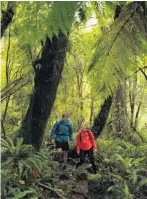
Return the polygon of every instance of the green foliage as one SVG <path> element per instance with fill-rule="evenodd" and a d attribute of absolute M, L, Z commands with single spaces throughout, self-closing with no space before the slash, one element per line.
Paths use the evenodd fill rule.
<path fill-rule="evenodd" d="M 31 189 L 29 189 L 25 191 L 20 191 L 20 189 L 15 190 L 17 189 L 12 189 L 11 188 L 11 194 L 15 195 L 13 196 L 15 197 L 8 197 L 11 199 L 20 199 L 25 197 L 26 196 L 31 197 L 33 199 L 37 199 L 38 197 L 38 195 L 35 189 L 29 188 Z M 13 190 L 13 193 L 12 191 Z"/>
<path fill-rule="evenodd" d="M 76 10 L 80 7 L 81 3 L 79 2 L 53 2 L 50 1 L 46 2 L 18 2 L 16 6 L 16 10 L 15 17 L 18 18 L 16 22 L 17 27 L 17 35 L 20 39 L 21 43 L 26 44 L 28 44 L 32 46 L 37 43 L 38 45 L 41 40 L 45 42 L 47 36 L 51 39 L 54 34 L 58 36 L 60 30 L 66 35 L 69 33 L 71 26 L 73 22 Z M 24 16 L 20 17 L 19 18 L 22 12 Z"/>
<path fill-rule="evenodd" d="M 37 198 L 40 196 L 41 190 L 36 183 L 39 179 L 40 182 L 45 182 L 52 181 L 52 179 L 54 175 L 54 170 L 57 170 L 59 165 L 58 165 L 53 161 L 54 151 L 50 151 L 46 148 L 41 148 L 43 149 L 39 152 L 35 152 L 34 148 L 31 145 L 23 144 L 23 139 L 17 139 L 16 143 L 13 142 L 11 138 L 8 137 L 7 140 L 2 139 L 2 148 L 1 146 L 2 154 L 2 168 L 1 172 L 2 180 L 2 196 L 3 196 L 5 192 L 8 197 L 13 198 L 21 198 L 26 197 Z M 38 174 L 36 177 L 33 173 L 35 169 Z M 24 184 L 21 184 L 20 180 L 21 180 L 24 179 Z"/>
<path fill-rule="evenodd" d="M 36 157 L 33 157 L 33 154 L 34 150 L 32 146 L 31 145 L 27 145 L 23 144 L 23 139 L 17 139 L 16 144 L 13 143 L 12 139 L 8 137 L 7 140 L 2 139 L 2 153 L 5 154 L 6 154 L 6 158 L 2 165 L 2 167 L 8 166 L 12 167 L 16 167 L 17 170 L 20 177 L 21 177 L 23 172 L 24 172 L 26 168 L 28 172 L 34 165 L 35 168 L 38 167 L 38 164 L 36 160 Z"/>
<path fill-rule="evenodd" d="M 147 178 L 143 178 L 138 184 L 137 189 L 138 192 L 146 183 L 147 186 Z"/>
<path fill-rule="evenodd" d="M 18 43 L 18 39 L 13 37 L 12 34 L 12 30 L 10 27 L 10 39 L 6 37 L 4 40 L 2 47 L 2 62 L 1 91 L 2 109 L 1 107 L 2 113 L 2 120 L 4 124 L 3 124 L 6 134 L 12 134 L 18 131 L 19 127 L 20 129 L 21 122 L 23 118 L 26 113 L 28 105 L 30 98 L 30 93 L 32 92 L 33 68 L 31 68 L 31 63 L 30 56 L 28 56 L 27 52 L 22 48 L 20 48 L 20 44 Z M 6 111 L 5 120 L 3 121 L 4 117 L 5 109 Z M 10 95 L 10 99 L 8 101 L 8 99 Z M 7 104 L 7 100 L 8 102 L 8 107 Z"/>
<path fill-rule="evenodd" d="M 131 158 L 137 158 L 142 157 L 142 156 L 147 154 L 147 145 L 143 144 L 145 145 L 141 145 L 137 147 L 131 144 L 127 143 L 127 144 L 124 142 L 120 142 L 119 144 L 122 148 L 124 151 L 124 152 L 123 156 L 127 156 Z"/>
<path fill-rule="evenodd" d="M 144 32 L 145 23 L 144 19 L 136 30 L 140 16 L 139 12 L 134 14 L 132 19 L 135 24 L 129 33 L 130 36 L 126 34 L 130 20 L 124 29 L 118 36 L 113 46 L 112 51 L 107 58 L 107 54 L 118 32 L 128 16 L 130 11 L 132 12 L 132 6 L 128 7 L 127 1 L 123 3 L 124 8 L 119 19 L 115 23 L 113 18 L 116 6 L 123 4 L 119 2 L 16 2 L 15 9 L 14 21 L 11 25 L 11 31 L 9 56 L 10 82 L 17 79 L 22 73 L 22 80 L 17 85 L 13 84 L 5 89 L 6 83 L 6 74 L 5 63 L 7 54 L 8 40 L 8 30 L 4 40 L 4 44 L 2 76 L 2 88 L 4 88 L 2 95 L 10 92 L 17 88 L 27 80 L 31 82 L 11 96 L 8 106 L 4 127 L 7 134 L 12 134 L 19 130 L 22 121 L 26 113 L 32 91 L 33 73 L 31 68 L 32 61 L 36 60 L 41 48 L 40 41 L 45 41 L 47 34 L 51 38 L 53 34 L 58 34 L 61 29 L 66 35 L 71 32 L 67 49 L 67 55 L 63 73 L 56 100 L 46 131 L 51 128 L 56 119 L 60 119 L 63 111 L 67 111 L 72 112 L 71 117 L 75 131 L 77 131 L 82 120 L 85 119 L 91 124 L 101 105 L 106 97 L 117 88 L 117 83 L 123 79 L 126 75 L 134 73 L 136 67 L 136 60 L 141 65 L 145 64 L 145 57 L 146 41 L 143 33 L 137 38 L 141 41 L 134 44 L 132 41 L 132 35 L 136 38 L 138 28 Z M 74 22 L 79 21 L 78 12 L 81 7 L 86 15 L 84 23 L 78 23 L 78 27 Z M 94 17 L 96 20 L 94 27 L 91 23 L 91 29 L 87 28 L 87 21 Z M 88 67 L 92 61 L 95 66 L 89 75 L 88 73 Z M 2 109 L 2 116 L 7 103 L 3 100 Z M 134 57 L 130 48 L 134 48 L 138 57 Z M 106 57 L 108 60 L 103 68 L 103 64 Z M 93 56 L 97 57 L 94 63 Z M 112 55 L 116 53 L 117 59 Z M 143 44 L 140 49 L 140 43 Z M 92 102 L 93 104 L 93 113 L 92 110 Z M 30 51 L 32 55 L 31 58 Z"/>
<path fill-rule="evenodd" d="M 50 181 L 54 176 L 54 172 L 53 174 L 54 169 L 58 168 L 59 165 L 53 160 L 54 154 L 54 149 L 53 151 L 46 149 L 48 148 L 43 148 L 39 153 L 43 159 L 43 165 L 40 161 L 41 164 L 40 164 L 38 169 L 40 181 L 46 182 Z"/>
<path fill-rule="evenodd" d="M 96 89 L 98 84 L 98 92 L 101 92 L 105 99 L 109 95 L 117 89 L 118 83 L 122 81 L 124 77 L 137 68 L 141 63 L 142 54 L 144 54 L 144 46 L 142 49 L 142 44 L 141 39 L 146 47 L 147 46 L 146 39 L 146 23 L 144 23 L 145 17 L 141 11 L 142 7 L 138 3 L 135 8 L 133 3 L 123 9 L 118 19 L 116 19 L 112 25 L 102 31 L 102 38 L 98 37 L 96 50 L 90 68 L 94 67 L 91 72 L 90 78 L 97 80 L 93 84 L 94 89 L 95 87 Z M 139 11 L 136 9 L 139 8 Z"/>
<path fill-rule="evenodd" d="M 139 197 L 144 196 L 145 192 L 147 174 L 146 171 L 147 164 L 146 153 L 147 145 L 144 145 L 137 147 L 128 143 L 124 142 L 116 141 L 100 140 L 98 141 L 99 145 L 99 150 L 97 154 L 96 155 L 96 161 L 98 162 L 100 175 L 101 173 L 103 177 L 99 181 L 104 183 L 106 178 L 108 182 L 108 176 L 111 183 L 111 186 L 109 185 L 107 190 L 109 194 L 114 194 L 113 197 L 118 198 L 121 196 L 127 199 L 132 198 L 136 195 Z"/>
<path fill-rule="evenodd" d="M 108 192 L 111 191 L 118 193 L 116 194 L 123 197 L 125 198 L 123 199 L 132 199 L 133 197 L 133 196 L 130 192 L 128 186 L 125 184 L 121 186 L 119 185 L 114 185 L 110 187 L 109 186 Z"/>
<path fill-rule="evenodd" d="M 48 128 L 51 128 L 53 124 L 56 120 L 61 118 L 62 112 L 67 111 L 71 113 L 71 118 L 73 125 L 74 131 L 78 131 L 82 120 L 84 119 L 90 123 L 91 103 L 93 97 L 94 104 L 94 113 L 97 114 L 97 111 L 101 103 L 97 93 L 95 91 L 91 91 L 91 87 L 87 78 L 87 73 L 89 64 L 92 57 L 92 48 L 95 42 L 95 34 L 100 31 L 95 29 L 91 32 L 87 32 L 86 29 L 82 29 L 81 31 L 73 30 L 73 33 L 70 33 L 68 50 L 65 63 L 61 81 L 54 106 L 52 110 L 51 116 L 49 121 Z M 92 118 L 95 117 L 93 113 Z M 93 79 L 90 80 L 93 81 Z"/>
<path fill-rule="evenodd" d="M 98 20 L 98 25 L 101 30 L 103 30 L 105 28 L 110 26 L 111 25 L 112 25 L 115 12 L 116 5 L 119 5 L 119 2 L 110 1 L 108 2 L 92 2 L 92 11 L 95 12 L 96 16 Z"/>
<path fill-rule="evenodd" d="M 98 174 L 92 174 L 88 176 L 88 180 L 99 181 L 102 177 L 102 175 Z"/>
<path fill-rule="evenodd" d="M 129 81 L 133 82 L 131 76 L 138 70 L 138 66 L 145 66 L 147 63 L 146 51 L 147 47 L 146 36 L 146 19 L 144 13 L 146 10 L 146 1 L 144 4 L 145 8 L 141 7 L 136 11 L 138 3 L 133 8 L 134 3 L 130 2 L 53 2 L 16 2 L 14 20 L 7 32 L 3 40 L 2 65 L 2 97 L 8 95 L 14 91 L 27 81 L 31 82 L 25 86 L 10 97 L 4 125 L 6 133 L 7 140 L 2 140 L 2 197 L 6 189 L 8 198 L 39 198 L 41 190 L 37 182 L 50 183 L 56 187 L 60 186 L 58 175 L 60 172 L 59 165 L 53 158 L 55 151 L 52 152 L 44 148 L 38 153 L 29 145 L 23 145 L 23 139 L 18 139 L 15 144 L 9 137 L 11 133 L 15 133 L 20 127 L 26 113 L 32 91 L 34 74 L 33 75 L 32 61 L 36 60 L 42 46 L 40 42 L 44 43 L 47 35 L 51 39 L 54 34 L 58 36 L 60 29 L 66 36 L 70 33 L 66 59 L 63 72 L 55 103 L 46 130 L 48 136 L 50 130 L 56 119 L 60 119 L 63 111 L 67 111 L 71 112 L 71 119 L 74 128 L 74 132 L 78 131 L 81 121 L 84 119 L 92 123 L 93 120 L 105 98 L 110 94 L 115 93 L 119 83 L 125 83 L 124 78 L 127 78 L 126 96 L 127 120 L 129 120 L 130 114 L 130 93 L 135 95 L 135 114 L 140 102 L 141 106 L 138 122 L 138 127 L 142 135 L 146 138 L 146 95 L 147 91 L 146 86 L 146 80 L 141 72 L 137 73 L 137 88 L 134 89 L 133 84 L 129 84 Z M 88 179 L 100 184 L 101 188 L 108 192 L 112 198 L 120 199 L 120 197 L 128 199 L 133 197 L 144 198 L 146 193 L 147 180 L 147 145 L 135 146 L 119 139 L 113 140 L 104 140 L 104 138 L 111 139 L 121 136 L 116 135 L 116 132 L 111 126 L 110 131 L 106 127 L 103 133 L 103 139 L 98 139 L 98 151 L 96 154 L 96 159 L 99 174 L 89 176 Z M 114 20 L 115 11 L 116 5 L 123 5 L 123 8 L 118 19 Z M 110 114 L 109 120 L 106 126 L 112 125 L 119 119 Z M 87 172 L 80 172 L 74 175 L 79 179 L 87 179 Z M 97 20 L 94 25 L 90 23 L 91 29 L 87 28 L 87 21 L 93 17 Z M 79 18 L 79 8 L 81 8 L 85 15 L 85 19 L 81 22 Z M 8 57 L 9 69 L 9 81 L 7 85 L 6 61 Z M 129 140 L 130 132 L 126 132 L 122 131 L 125 140 Z M 2 108 L 2 116 L 5 111 L 6 101 L 3 101 Z M 31 176 L 34 169 L 38 171 L 38 176 Z M 25 186 L 19 183 L 20 178 L 25 179 Z M 2 1 L 3 9 L 6 9 L 7 3 Z M 88 68 L 91 63 L 93 67 L 89 74 Z M 10 32 L 10 48 L 8 51 L 9 41 L 9 30 Z M 68 182 L 66 187 L 62 186 L 68 189 Z M 20 81 L 15 81 L 20 78 Z"/>

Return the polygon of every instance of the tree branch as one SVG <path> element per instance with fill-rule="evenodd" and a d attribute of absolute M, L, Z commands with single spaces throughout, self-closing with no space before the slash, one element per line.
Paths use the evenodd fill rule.
<path fill-rule="evenodd" d="M 10 82 L 9 83 L 9 84 L 5 86 L 6 87 L 2 89 L 1 92 L 1 93 L 6 92 L 7 92 L 8 87 L 9 88 L 12 89 L 9 87 L 13 87 L 16 86 L 16 83 L 18 83 L 25 78 L 27 77 L 25 76 L 28 76 L 31 71 L 31 70 L 28 72 L 24 73 L 21 77 Z M 1 95 L 3 95 L 2 93 Z M 13 86 L 13 85 L 14 85 L 15 86 Z"/>
<path fill-rule="evenodd" d="M 58 192 L 57 191 L 57 190 L 49 186 L 43 184 L 39 182 L 36 182 L 38 185 L 44 188 L 48 189 L 53 192 L 59 197 L 62 199 L 69 199 L 65 197 Z"/>
<path fill-rule="evenodd" d="M 12 95 L 18 91 L 19 90 L 26 85 L 32 81 L 28 81 L 26 82 L 19 87 L 15 90 L 11 92 L 10 93 L 5 95 L 1 97 L 1 102 L 7 98 L 9 94 L 11 96 Z"/>
<path fill-rule="evenodd" d="M 33 58 L 31 48 L 29 44 L 28 45 L 28 49 L 30 56 L 31 60 L 33 60 Z"/>
<path fill-rule="evenodd" d="M 144 72 L 142 68 L 139 67 L 139 70 L 142 72 L 146 79 L 147 81 L 147 76 L 145 72 Z"/>
<path fill-rule="evenodd" d="M 133 126 L 130 125 L 134 132 L 136 132 L 139 137 L 142 141 L 142 142 L 147 143 L 147 142 L 143 137 L 139 131 Z"/>

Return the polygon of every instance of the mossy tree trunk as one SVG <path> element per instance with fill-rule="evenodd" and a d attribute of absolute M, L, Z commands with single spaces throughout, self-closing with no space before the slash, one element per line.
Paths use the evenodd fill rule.
<path fill-rule="evenodd" d="M 24 139 L 24 143 L 31 144 L 36 148 L 39 149 L 42 143 L 44 133 L 46 125 L 52 109 L 53 104 L 55 100 L 58 87 L 62 72 L 65 58 L 66 54 L 66 48 L 68 40 L 66 36 L 64 34 L 60 32 L 58 38 L 55 36 L 53 36 L 52 41 L 47 37 L 45 44 L 42 50 L 41 58 L 35 61 L 33 64 L 34 69 L 35 73 L 34 85 L 34 89 L 26 115 L 22 123 L 22 125 L 21 129 L 19 133 L 19 137 L 23 137 Z"/>

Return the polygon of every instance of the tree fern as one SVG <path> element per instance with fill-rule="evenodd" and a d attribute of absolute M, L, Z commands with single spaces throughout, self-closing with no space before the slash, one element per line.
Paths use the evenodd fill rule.
<path fill-rule="evenodd" d="M 7 155 L 2 163 L 2 172 L 1 170 L 2 178 L 2 197 L 3 195 L 5 190 L 9 190 L 7 192 L 7 196 L 10 198 L 19 198 L 23 197 L 38 198 L 38 195 L 39 189 L 36 193 L 36 187 L 35 189 L 29 188 L 28 190 L 28 186 L 27 183 L 30 182 L 26 180 L 26 184 L 25 186 L 20 184 L 19 181 L 21 179 L 28 179 L 35 182 L 36 178 L 33 174 L 34 169 L 38 172 L 38 176 L 39 180 L 46 181 L 50 179 L 52 179 L 53 173 L 54 168 L 53 167 L 52 157 L 51 152 L 46 150 L 44 151 L 39 152 L 35 152 L 32 146 L 30 145 L 23 144 L 23 140 L 21 139 L 17 139 L 15 145 L 10 137 L 9 140 L 10 141 L 2 140 L 2 144 L 3 152 L 7 152 L 6 156 Z"/>
<path fill-rule="evenodd" d="M 39 44 L 40 40 L 45 41 L 47 35 L 51 40 L 53 36 L 54 35 L 58 36 L 60 30 L 61 31 L 66 35 L 69 34 L 70 29 L 74 20 L 75 14 L 75 13 L 80 7 L 82 3 L 82 2 L 75 1 L 77 2 L 68 2 L 64 1 L 66 2 L 29 2 L 31 3 L 25 2 L 18 2 L 16 5 L 16 9 L 15 18 L 17 18 L 16 22 L 17 28 L 17 35 L 20 39 L 21 43 L 33 45 L 37 43 Z"/>
<path fill-rule="evenodd" d="M 142 41 L 146 42 L 146 30 L 147 24 L 145 19 L 146 5 L 146 1 L 141 3 L 133 3 L 125 6 L 118 19 L 115 20 L 111 26 L 106 28 L 102 31 L 102 35 L 101 39 L 98 39 L 97 44 L 97 48 L 95 52 L 95 55 L 92 62 L 91 67 L 95 66 L 91 72 L 90 77 L 91 78 L 97 77 L 97 82 L 96 80 L 94 86 L 96 89 L 96 84 L 101 85 L 101 89 L 105 82 L 105 87 L 104 89 L 105 93 L 109 94 L 115 90 L 118 84 L 130 71 L 134 70 L 141 64 L 139 56 L 143 53 L 142 45 Z M 139 57 L 136 59 L 136 55 Z M 145 45 L 147 46 L 147 42 Z"/>
<path fill-rule="evenodd" d="M 23 144 L 23 139 L 17 139 L 16 144 L 15 146 L 13 142 L 10 137 L 7 141 L 2 139 L 2 146 L 3 152 L 7 152 L 7 156 L 5 161 L 3 162 L 2 167 L 6 167 L 6 168 L 15 166 L 19 169 L 18 170 L 19 173 L 20 179 L 23 174 L 23 172 L 27 171 L 30 175 L 31 174 L 33 169 L 35 169 L 39 170 L 41 166 L 41 165 L 45 158 L 44 158 L 38 154 L 34 154 L 34 150 L 32 146 L 30 145 Z"/>

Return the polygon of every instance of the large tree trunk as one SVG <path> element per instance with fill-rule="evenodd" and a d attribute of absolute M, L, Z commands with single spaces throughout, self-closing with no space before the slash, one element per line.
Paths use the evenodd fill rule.
<path fill-rule="evenodd" d="M 102 106 L 101 105 L 101 109 L 97 116 L 94 120 L 94 123 L 92 129 L 93 132 L 96 139 L 99 135 L 100 135 L 106 123 L 109 113 L 112 102 L 112 96 L 110 96 L 106 99 L 105 100 Z"/>
<path fill-rule="evenodd" d="M 1 36 L 2 38 L 4 34 L 6 29 L 7 29 L 8 26 L 11 22 L 13 18 L 14 13 L 13 8 L 14 4 L 13 6 L 14 2 L 8 2 L 7 9 L 8 10 L 3 11 L 2 9 L 1 13 L 2 11 L 1 27 Z"/>
<path fill-rule="evenodd" d="M 31 144 L 36 148 L 39 149 L 41 145 L 46 124 L 51 112 L 52 107 L 55 100 L 57 90 L 62 72 L 64 63 L 64 61 L 66 54 L 66 48 L 68 40 L 67 37 L 60 32 L 59 37 L 53 36 L 52 41 L 48 38 L 47 37 L 46 42 L 42 52 L 41 58 L 34 63 L 35 76 L 34 85 L 34 91 L 31 98 L 30 104 L 28 109 L 20 131 L 19 136 L 24 138 L 24 143 Z"/>

